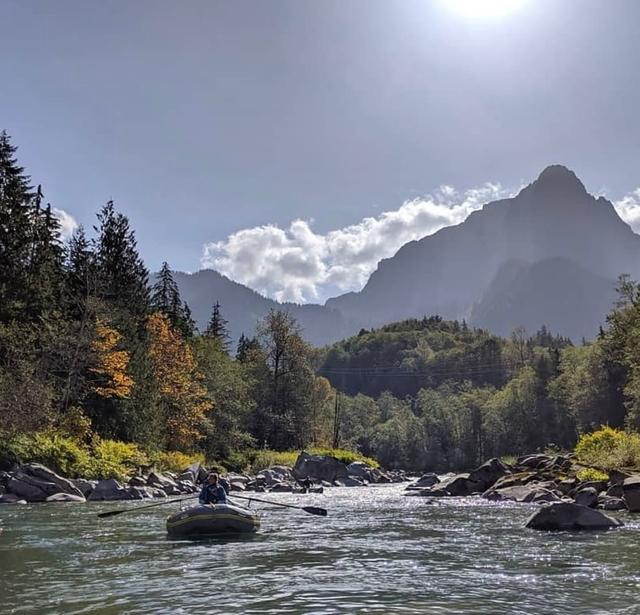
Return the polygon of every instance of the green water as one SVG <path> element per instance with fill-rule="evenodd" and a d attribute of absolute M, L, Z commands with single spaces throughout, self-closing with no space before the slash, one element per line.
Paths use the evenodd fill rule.
<path fill-rule="evenodd" d="M 283 494 L 266 496 L 279 501 L 320 506 L 330 509 L 327 519 L 287 509 L 255 504 L 263 513 L 261 533 L 242 540 L 198 542 L 166 540 L 163 520 L 176 508 L 176 504 L 105 519 L 95 517 L 98 511 L 119 508 L 121 504 L 48 504 L 0 507 L 0 609 L 1 613 L 353 613 L 501 614 L 592 613 L 640 614 L 640 517 L 622 516 L 627 524 L 623 530 L 584 534 L 546 534 L 522 528 L 533 508 L 523 505 L 490 503 L 476 498 L 431 500 L 401 497 L 403 486 L 331 489 L 326 495 L 298 496 Z"/>

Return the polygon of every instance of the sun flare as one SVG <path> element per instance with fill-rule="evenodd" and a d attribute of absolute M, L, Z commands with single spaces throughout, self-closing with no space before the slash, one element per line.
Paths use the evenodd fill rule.
<path fill-rule="evenodd" d="M 516 10 L 526 2 L 526 0 L 448 0 L 448 4 L 455 10 L 466 17 L 499 17 L 510 13 Z"/>

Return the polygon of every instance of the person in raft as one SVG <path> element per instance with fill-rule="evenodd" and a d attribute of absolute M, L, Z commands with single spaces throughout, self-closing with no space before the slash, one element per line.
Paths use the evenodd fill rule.
<path fill-rule="evenodd" d="M 208 474 L 208 476 L 199 496 L 199 500 L 200 504 L 222 504 L 226 503 L 226 491 L 219 483 L 218 475 L 214 473 Z"/>

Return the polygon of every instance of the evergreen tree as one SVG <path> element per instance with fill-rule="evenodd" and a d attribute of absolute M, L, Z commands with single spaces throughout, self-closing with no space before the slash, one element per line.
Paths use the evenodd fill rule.
<path fill-rule="evenodd" d="M 151 304 L 153 309 L 163 313 L 168 317 L 172 327 L 180 331 L 184 338 L 192 337 L 195 330 L 195 324 L 191 315 L 191 311 L 187 304 L 182 302 L 177 284 L 174 279 L 171 271 L 167 262 L 165 261 L 151 290 Z"/>
<path fill-rule="evenodd" d="M 228 322 L 222 315 L 219 302 L 217 300 L 213 307 L 212 314 L 208 325 L 205 331 L 204 335 L 217 340 L 227 352 L 229 349 L 231 339 L 228 330 Z"/>

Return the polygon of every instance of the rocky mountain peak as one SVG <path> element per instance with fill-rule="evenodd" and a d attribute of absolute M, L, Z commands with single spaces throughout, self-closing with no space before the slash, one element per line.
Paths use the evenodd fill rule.
<path fill-rule="evenodd" d="M 537 196 L 552 195 L 556 197 L 564 197 L 569 195 L 582 196 L 587 194 L 585 186 L 573 171 L 562 165 L 556 164 L 547 167 L 543 170 L 535 181 L 529 187 Z"/>

